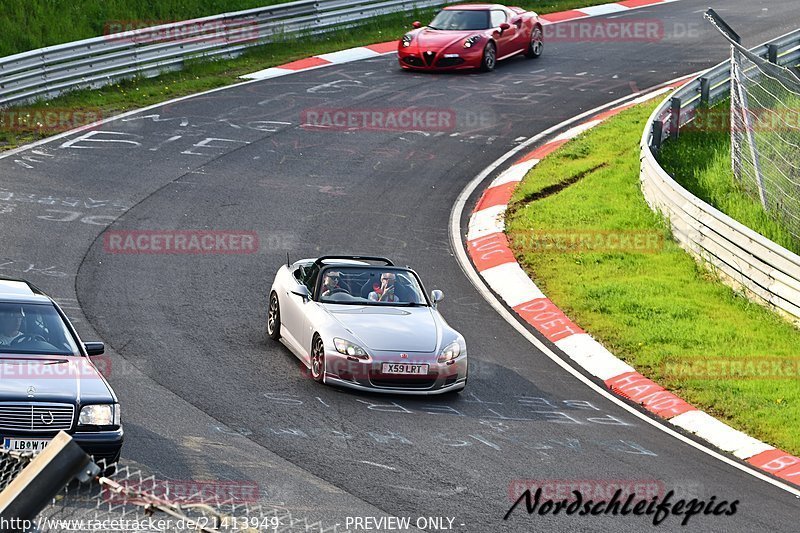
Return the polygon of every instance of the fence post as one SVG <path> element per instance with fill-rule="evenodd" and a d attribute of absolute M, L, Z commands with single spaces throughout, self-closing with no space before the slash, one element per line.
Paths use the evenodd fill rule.
<path fill-rule="evenodd" d="M 0 494 L 0 520 L 3 524 L 2 531 L 21 532 L 31 528 L 30 523 L 24 523 L 34 519 L 63 487 L 76 477 L 84 481 L 99 473 L 101 469 L 92 463 L 91 459 L 67 433 L 61 431 L 6 487 Z"/>
<path fill-rule="evenodd" d="M 700 97 L 702 105 L 708 105 L 710 100 L 710 79 L 703 76 L 700 80 Z"/>
<path fill-rule="evenodd" d="M 778 45 L 774 44 L 767 44 L 768 57 L 768 61 L 776 65 L 778 61 L 778 55 L 779 49 Z"/>
<path fill-rule="evenodd" d="M 651 148 L 655 155 L 659 151 L 662 143 L 663 127 L 663 121 L 659 120 L 655 120 L 652 124 L 651 135 Z"/>
<path fill-rule="evenodd" d="M 761 203 L 765 211 L 769 211 L 769 207 L 761 170 L 759 153 L 755 143 L 754 127 L 750 118 L 749 105 L 746 91 L 743 87 L 741 76 L 741 67 L 740 63 L 742 54 L 732 46 L 731 85 L 731 126 L 734 130 L 732 134 L 737 140 L 739 136 L 735 130 L 737 126 L 736 114 L 740 113 L 745 131 L 742 137 L 747 142 L 753 165 L 753 169 Z M 736 146 L 738 144 L 732 136 L 732 152 L 734 173 L 742 171 L 741 162 L 736 160 Z M 741 108 L 737 110 L 735 104 L 737 99 Z M 741 158 L 741 152 L 737 155 Z M 737 149 L 741 151 L 741 147 Z"/>
<path fill-rule="evenodd" d="M 670 138 L 677 139 L 679 135 L 680 120 L 681 114 L 681 108 L 682 102 L 681 98 L 677 97 L 672 97 L 670 100 L 671 113 L 671 117 Z"/>

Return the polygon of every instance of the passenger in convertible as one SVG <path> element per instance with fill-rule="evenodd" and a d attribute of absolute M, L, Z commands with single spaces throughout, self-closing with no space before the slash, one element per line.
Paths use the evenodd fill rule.
<path fill-rule="evenodd" d="M 369 293 L 368 300 L 383 302 L 397 303 L 401 300 L 395 295 L 395 274 L 391 272 L 385 272 L 381 274 L 381 281 L 380 285 L 376 284 L 373 285 L 373 291 Z"/>

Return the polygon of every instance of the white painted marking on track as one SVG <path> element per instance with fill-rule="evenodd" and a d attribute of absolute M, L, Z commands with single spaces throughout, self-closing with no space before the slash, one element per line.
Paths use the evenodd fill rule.
<path fill-rule="evenodd" d="M 502 232 L 505 226 L 503 216 L 506 209 L 505 205 L 496 206 L 478 211 L 469 221 L 467 240 L 473 240 L 493 233 Z"/>
<path fill-rule="evenodd" d="M 283 76 L 294 73 L 295 71 L 291 69 L 287 69 L 276 67 L 271 67 L 266 69 L 249 74 L 240 76 L 240 78 L 250 80 L 255 80 L 259 81 Z"/>
<path fill-rule="evenodd" d="M 728 451 L 740 458 L 744 459 L 775 448 L 731 427 L 702 411 L 690 411 L 674 417 L 669 422 L 703 438 L 721 449 Z"/>
<path fill-rule="evenodd" d="M 508 305 L 512 307 L 537 299 L 546 297 L 541 290 L 532 282 L 528 276 L 516 262 L 509 262 L 484 270 L 481 273 L 489 284 Z"/>
<path fill-rule="evenodd" d="M 622 11 L 627 11 L 629 8 L 625 6 L 618 3 L 610 3 L 612 4 L 607 4 L 595 6 L 583 7 L 579 8 L 580 11 L 590 16 L 606 15 L 607 14 L 616 13 Z"/>
<path fill-rule="evenodd" d="M 382 54 L 365 47 L 358 47 L 331 53 L 322 54 L 315 56 L 335 64 L 345 63 L 363 59 L 378 57 Z"/>
<path fill-rule="evenodd" d="M 396 468 L 386 465 L 369 461 L 363 460 L 358 461 L 361 463 L 386 469 L 393 471 L 397 471 Z"/>

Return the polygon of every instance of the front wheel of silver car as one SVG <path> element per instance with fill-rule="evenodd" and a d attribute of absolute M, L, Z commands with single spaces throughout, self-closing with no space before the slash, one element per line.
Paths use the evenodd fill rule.
<path fill-rule="evenodd" d="M 319 335 L 315 335 L 312 342 L 311 359 L 310 363 L 311 367 L 311 374 L 313 379 L 318 382 L 322 383 L 324 378 L 325 368 L 325 350 L 323 342 Z"/>
<path fill-rule="evenodd" d="M 270 338 L 276 341 L 280 339 L 281 335 L 280 330 L 281 326 L 279 301 L 276 293 L 272 292 L 270 296 L 268 312 L 267 327 L 267 332 Z"/>

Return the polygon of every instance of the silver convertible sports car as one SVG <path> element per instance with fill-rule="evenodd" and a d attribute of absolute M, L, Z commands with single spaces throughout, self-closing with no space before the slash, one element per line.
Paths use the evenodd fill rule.
<path fill-rule="evenodd" d="M 316 381 L 368 391 L 427 395 L 463 390 L 467 381 L 467 351 L 463 336 L 449 326 L 438 312 L 437 306 L 444 296 L 438 289 L 426 294 L 417 274 L 412 269 L 395 266 L 386 258 L 359 256 L 324 256 L 316 259 L 306 259 L 282 266 L 278 271 L 270 291 L 267 331 L 272 340 L 280 340 L 305 364 Z"/>

